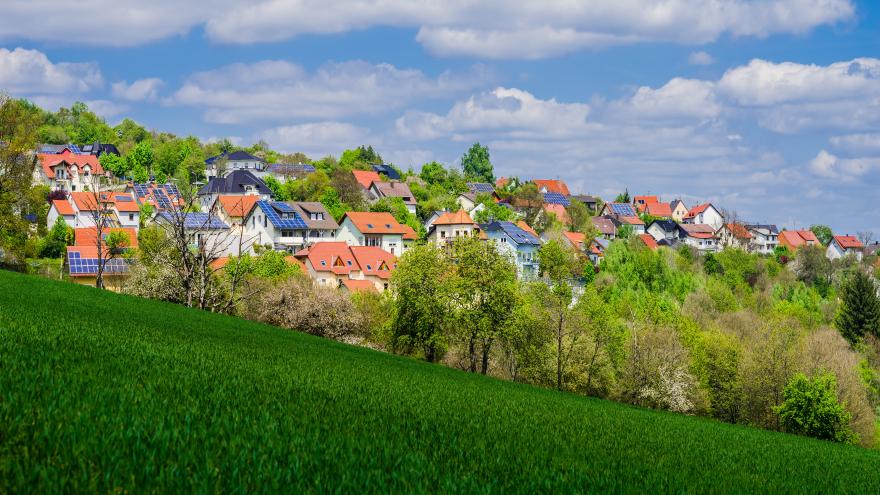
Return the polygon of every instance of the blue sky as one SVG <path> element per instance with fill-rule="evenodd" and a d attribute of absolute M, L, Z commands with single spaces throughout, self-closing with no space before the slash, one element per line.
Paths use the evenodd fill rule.
<path fill-rule="evenodd" d="M 277 149 L 318 157 L 362 144 L 373 144 L 387 160 L 405 168 L 433 160 L 455 165 L 472 141 L 489 145 L 497 175 L 565 179 L 574 191 L 611 196 L 627 187 L 633 193 L 660 194 L 665 200 L 710 201 L 751 222 L 771 222 L 788 228 L 826 222 L 839 233 L 880 232 L 880 8 L 876 2 L 845 0 L 616 0 L 519 2 L 456 0 L 365 0 L 329 3 L 312 0 L 214 0 L 196 5 L 170 1 L 96 0 L 86 3 L 14 0 L 6 4 L 0 30 L 0 89 L 51 108 L 84 100 L 112 123 L 129 116 L 147 127 L 210 140 L 228 136 L 245 145 L 263 138 Z"/>

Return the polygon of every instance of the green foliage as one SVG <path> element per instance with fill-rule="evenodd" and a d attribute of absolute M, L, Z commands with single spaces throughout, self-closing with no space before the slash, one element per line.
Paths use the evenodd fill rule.
<path fill-rule="evenodd" d="M 283 200 L 300 201 L 319 201 L 326 191 L 331 188 L 330 180 L 327 174 L 321 171 L 316 171 L 299 180 L 289 180 L 284 183 L 279 193 L 279 197 L 284 198 Z"/>
<path fill-rule="evenodd" d="M 103 169 L 111 172 L 116 177 L 122 178 L 129 172 L 129 162 L 124 158 L 112 153 L 104 153 L 99 157 L 99 161 Z"/>
<path fill-rule="evenodd" d="M 697 283 L 693 274 L 685 270 L 673 269 L 666 250 L 653 251 L 637 243 L 628 243 L 620 241 L 614 241 L 606 251 L 602 267 L 604 271 L 614 276 L 614 285 L 611 289 L 611 293 L 619 296 L 627 290 L 632 290 L 640 293 L 647 292 L 651 294 L 667 293 L 679 301 L 683 301 L 687 295 L 695 290 Z"/>
<path fill-rule="evenodd" d="M 127 248 L 129 243 L 129 236 L 124 232 L 116 230 L 106 235 L 105 244 L 112 253 Z"/>
<path fill-rule="evenodd" d="M 269 280 L 280 280 L 302 274 L 300 266 L 287 260 L 287 255 L 283 252 L 271 250 L 266 250 L 257 256 L 253 256 L 246 254 L 239 257 L 232 257 L 224 267 L 225 273 L 229 276 L 242 273 L 242 270 L 249 275 Z"/>
<path fill-rule="evenodd" d="M 371 164 L 380 164 L 384 163 L 382 157 L 370 146 L 365 147 L 363 145 L 353 150 L 345 150 L 337 165 L 344 170 L 349 171 L 355 169 L 369 169 Z"/>
<path fill-rule="evenodd" d="M 566 281 L 581 275 L 583 264 L 576 252 L 563 241 L 556 239 L 552 239 L 541 246 L 537 253 L 539 262 L 539 266 L 541 275 L 545 276 L 555 283 Z"/>
<path fill-rule="evenodd" d="M 463 171 L 466 178 L 471 179 L 475 181 L 493 183 L 495 179 L 489 153 L 488 147 L 482 146 L 477 142 L 472 145 L 462 157 L 461 162 Z"/>
<path fill-rule="evenodd" d="M 4 356 L 0 384 L 0 491 L 11 493 L 146 492 L 150 493 L 324 491 L 369 493 L 480 492 L 532 493 L 581 491 L 610 492 L 766 492 L 877 493 L 879 452 L 654 411 L 505 382 L 222 315 L 0 271 L 0 355 Z M 527 349 L 520 352 L 524 363 L 531 363 Z"/>
<path fill-rule="evenodd" d="M 854 343 L 858 342 L 867 335 L 872 335 L 880 338 L 880 299 L 877 294 L 877 285 L 871 277 L 863 272 L 857 270 L 848 277 L 842 288 L 841 295 L 842 302 L 839 313 L 835 321 L 836 326 L 841 333 L 849 342 Z"/>
<path fill-rule="evenodd" d="M 630 203 L 632 200 L 627 188 L 623 193 L 618 194 L 615 198 L 614 202 L 619 203 Z"/>
<path fill-rule="evenodd" d="M 811 379 L 799 372 L 784 389 L 784 402 L 774 410 L 779 415 L 785 430 L 791 433 L 844 443 L 857 443 L 858 437 L 850 428 L 851 414 L 838 402 L 836 380 L 832 373 L 825 372 L 819 374 Z"/>
<path fill-rule="evenodd" d="M 813 225 L 809 228 L 816 236 L 822 244 L 823 246 L 827 246 L 831 241 L 833 237 L 833 232 L 831 228 L 825 225 Z"/>
<path fill-rule="evenodd" d="M 339 222 L 348 209 L 341 201 L 337 192 L 335 189 L 330 188 L 326 190 L 319 200 L 327 210 L 329 214 L 333 217 L 335 221 Z"/>
<path fill-rule="evenodd" d="M 66 252 L 66 247 L 72 243 L 73 237 L 73 229 L 69 227 L 61 216 L 59 216 L 43 241 L 41 245 L 40 256 L 44 258 L 61 258 Z"/>
<path fill-rule="evenodd" d="M 272 192 L 273 198 L 277 201 L 284 201 L 287 199 L 283 197 L 282 185 L 274 176 L 270 175 L 266 175 L 263 179 L 265 184 Z"/>
<path fill-rule="evenodd" d="M 20 213 L 29 210 L 27 191 L 31 189 L 33 177 L 34 163 L 32 152 L 36 146 L 37 129 L 40 117 L 40 110 L 24 101 L 11 99 L 0 93 L 0 139 L 3 143 L 0 147 L 0 251 L 4 252 L 7 262 L 20 264 L 26 256 L 33 256 L 34 246 L 28 247 L 30 226 Z"/>
<path fill-rule="evenodd" d="M 635 233 L 633 226 L 629 224 L 621 224 L 617 229 L 616 233 L 616 237 L 622 240 L 626 240 L 632 237 Z"/>
<path fill-rule="evenodd" d="M 398 197 L 384 197 L 373 203 L 370 207 L 370 212 L 387 212 L 392 214 L 399 223 L 412 227 L 416 232 L 421 234 L 424 229 L 422 224 L 415 215 L 410 212 L 407 207 L 402 198 Z"/>
<path fill-rule="evenodd" d="M 144 174 L 148 174 L 152 171 L 154 155 L 150 142 L 146 141 L 142 141 L 135 146 L 125 157 L 127 163 L 126 168 L 132 171 L 133 175 L 143 177 Z M 144 182 L 135 178 L 136 182 Z"/>

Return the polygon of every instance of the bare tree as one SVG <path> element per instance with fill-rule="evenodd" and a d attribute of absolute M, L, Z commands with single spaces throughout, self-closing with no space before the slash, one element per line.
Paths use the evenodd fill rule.
<path fill-rule="evenodd" d="M 113 207 L 114 203 L 112 194 L 107 186 L 108 178 L 102 174 L 89 173 L 87 177 L 88 191 L 83 192 L 81 196 L 86 207 L 87 216 L 94 225 L 96 254 L 98 261 L 95 284 L 97 288 L 101 289 L 105 288 L 104 277 L 107 265 L 115 258 L 128 243 L 128 239 L 126 235 L 120 232 L 110 232 L 111 228 L 118 224 Z"/>
<path fill-rule="evenodd" d="M 870 231 L 864 231 L 862 232 L 858 232 L 857 235 L 858 239 L 862 242 L 863 245 L 868 246 L 873 242 L 874 238 L 874 233 Z"/>

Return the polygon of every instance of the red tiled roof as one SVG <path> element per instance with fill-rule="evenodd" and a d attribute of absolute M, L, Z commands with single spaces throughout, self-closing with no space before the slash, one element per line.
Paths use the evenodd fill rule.
<path fill-rule="evenodd" d="M 622 222 L 632 225 L 645 225 L 644 221 L 642 221 L 639 217 L 627 216 L 620 216 L 619 219 Z"/>
<path fill-rule="evenodd" d="M 495 184 L 496 188 L 501 188 L 505 187 L 508 183 L 509 181 L 510 180 L 504 177 L 500 177 L 496 180 Z"/>
<path fill-rule="evenodd" d="M 74 229 L 74 233 L 75 245 L 79 247 L 96 247 L 97 243 L 97 229 L 94 227 L 87 227 L 83 228 L 78 228 Z M 105 237 L 112 232 L 122 232 L 126 234 L 128 238 L 128 242 L 125 248 L 136 248 L 138 245 L 137 231 L 133 228 L 105 228 L 103 233 Z"/>
<path fill-rule="evenodd" d="M 251 194 L 252 195 L 223 195 L 217 196 L 221 206 L 230 217 L 239 218 L 243 218 L 248 215 L 256 203 L 260 200 L 260 196 Z"/>
<path fill-rule="evenodd" d="M 92 192 L 70 192 L 70 198 L 74 203 L 79 211 L 94 211 L 98 206 L 98 196 Z M 108 193 L 101 193 L 100 198 L 103 201 L 110 201 L 113 197 Z"/>
<path fill-rule="evenodd" d="M 583 244 L 585 240 L 585 234 L 578 232 L 564 232 L 563 234 L 568 241 L 577 249 L 583 249 Z"/>
<path fill-rule="evenodd" d="M 833 238 L 842 248 L 847 249 L 860 249 L 864 247 L 857 237 L 853 236 L 834 236 Z"/>
<path fill-rule="evenodd" d="M 812 231 L 808 230 L 786 230 L 779 233 L 779 238 L 780 245 L 790 247 L 795 249 L 804 245 L 819 245 L 820 241 Z"/>
<path fill-rule="evenodd" d="M 708 209 L 708 208 L 712 204 L 708 203 L 704 203 L 696 206 L 689 210 L 685 217 L 686 218 L 692 218 Z"/>
<path fill-rule="evenodd" d="M 546 192 L 558 193 L 567 196 L 571 195 L 567 186 L 563 181 L 559 180 L 541 180 L 537 179 L 532 181 L 535 183 L 539 190 L 546 189 Z"/>
<path fill-rule="evenodd" d="M 734 237 L 741 239 L 751 239 L 752 235 L 743 225 L 734 223 L 727 223 L 726 226 L 728 230 L 732 233 Z"/>
<path fill-rule="evenodd" d="M 388 279 L 396 266 L 397 257 L 392 254 L 378 247 L 372 246 L 351 246 L 350 248 L 353 255 L 365 276 L 370 275 L 377 276 L 382 279 Z"/>
<path fill-rule="evenodd" d="M 403 240 L 414 240 L 418 239 L 418 234 L 413 228 L 408 225 L 402 224 L 402 228 L 404 229 Z"/>
<path fill-rule="evenodd" d="M 103 170 L 97 156 L 75 154 L 66 149 L 65 151 L 59 154 L 38 154 L 42 169 L 46 176 L 51 179 L 55 177 L 53 168 L 61 163 L 76 166 L 81 173 L 83 166 L 89 165 L 93 174 L 103 174 Z"/>
<path fill-rule="evenodd" d="M 669 203 L 654 202 L 652 203 L 646 203 L 645 209 L 649 215 L 657 217 L 672 217 L 672 211 L 671 207 Z"/>
<path fill-rule="evenodd" d="M 375 181 L 381 181 L 381 178 L 378 172 L 373 171 L 361 170 L 353 170 L 352 172 L 355 178 L 360 185 L 365 188 L 369 188 L 371 184 Z"/>
<path fill-rule="evenodd" d="M 385 212 L 347 212 L 340 223 L 343 223 L 345 217 L 348 217 L 357 229 L 364 234 L 402 234 L 406 233 L 406 229 L 389 213 Z"/>
<path fill-rule="evenodd" d="M 116 192 L 112 194 L 112 198 L 114 203 L 117 210 L 121 212 L 139 212 L 139 207 L 135 201 L 133 194 L 128 194 Z M 120 198 L 129 198 L 131 201 L 126 201 Z"/>
<path fill-rule="evenodd" d="M 567 211 L 563 205 L 559 204 L 545 204 L 543 208 L 545 212 L 553 213 L 559 221 L 567 223 L 568 219 Z"/>
<path fill-rule="evenodd" d="M 704 239 L 710 239 L 715 237 L 714 234 L 706 232 L 688 232 L 689 237 Z"/>
<path fill-rule="evenodd" d="M 75 211 L 74 211 L 72 206 L 68 200 L 53 200 L 53 205 L 56 209 L 60 215 L 75 215 Z"/>
<path fill-rule="evenodd" d="M 350 247 L 344 242 L 319 242 L 294 254 L 294 256 L 300 260 L 307 259 L 313 270 L 320 272 L 331 272 L 338 275 L 347 274 L 353 271 L 359 271 L 360 267 L 351 251 Z"/>
<path fill-rule="evenodd" d="M 655 239 L 651 235 L 647 234 L 639 234 L 638 238 L 639 237 L 642 241 L 649 249 L 654 250 L 659 247 Z"/>
<path fill-rule="evenodd" d="M 654 195 L 646 195 L 644 196 L 634 196 L 633 201 L 634 204 L 645 204 L 645 205 L 659 202 L 658 196 Z"/>
<path fill-rule="evenodd" d="M 474 222 L 467 212 L 462 209 L 456 212 L 446 212 L 440 215 L 433 223 L 433 225 L 465 225 L 463 224 L 473 225 Z"/>

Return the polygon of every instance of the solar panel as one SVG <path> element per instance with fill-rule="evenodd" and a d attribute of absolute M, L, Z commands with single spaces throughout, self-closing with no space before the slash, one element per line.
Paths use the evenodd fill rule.
<path fill-rule="evenodd" d="M 275 209 L 284 213 L 291 213 L 296 211 L 291 207 L 291 206 L 286 203 L 282 202 L 273 202 L 275 203 L 271 203 L 271 204 Z"/>
<path fill-rule="evenodd" d="M 490 193 L 494 192 L 494 188 L 491 184 L 485 183 L 478 183 L 472 182 L 467 184 L 467 186 L 471 192 L 480 193 Z"/>
<path fill-rule="evenodd" d="M 82 154 L 82 152 L 80 148 L 76 145 L 75 144 L 71 144 L 67 146 L 70 151 L 75 154 Z"/>
<path fill-rule="evenodd" d="M 633 206 L 627 203 L 611 203 L 610 207 L 613 213 L 624 216 L 637 216 Z"/>
<path fill-rule="evenodd" d="M 130 196 L 126 195 L 117 195 L 116 198 L 117 201 L 129 202 L 133 200 L 134 199 Z"/>
<path fill-rule="evenodd" d="M 509 236 L 518 244 L 540 244 L 538 239 L 515 224 L 511 222 L 499 222 L 499 225 L 504 232 Z"/>
<path fill-rule="evenodd" d="M 544 201 L 545 203 L 562 205 L 568 207 L 570 204 L 570 200 L 563 195 L 559 193 L 544 193 Z"/>
<path fill-rule="evenodd" d="M 281 202 L 276 202 L 272 203 L 267 201 L 259 201 L 258 204 L 274 227 L 278 228 L 293 229 L 307 229 L 307 225 L 295 210 L 285 203 Z M 287 208 L 283 211 L 284 217 L 280 216 L 276 208 Z"/>

